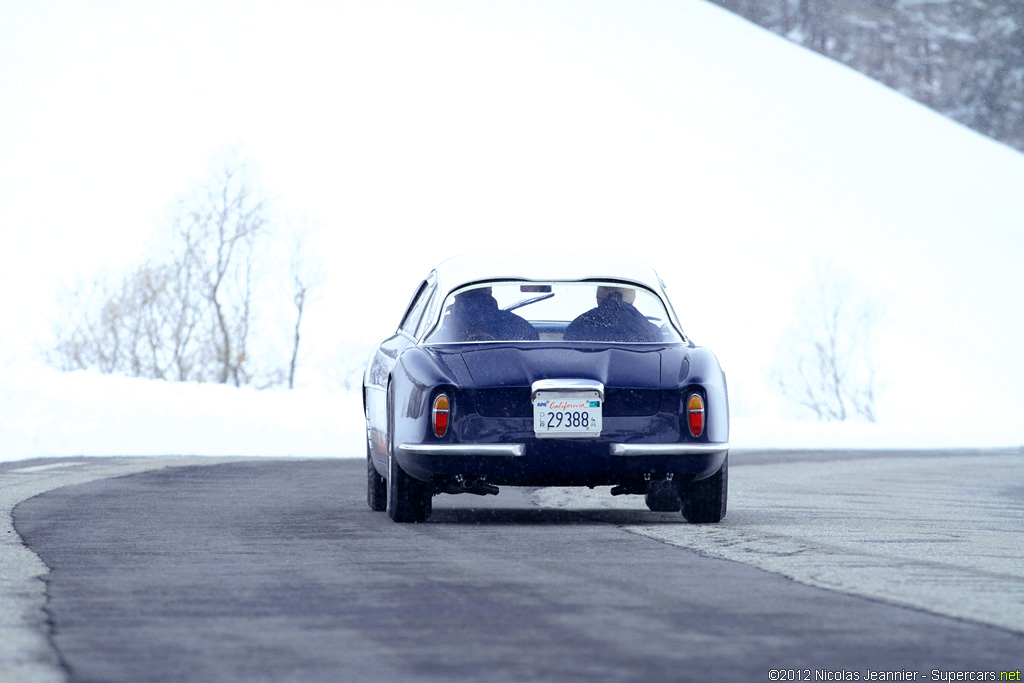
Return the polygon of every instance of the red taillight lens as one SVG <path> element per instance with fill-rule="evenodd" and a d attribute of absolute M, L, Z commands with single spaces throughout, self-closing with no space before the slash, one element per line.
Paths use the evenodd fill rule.
<path fill-rule="evenodd" d="M 687 401 L 687 416 L 689 431 L 692 437 L 697 437 L 701 436 L 704 430 L 705 418 L 704 401 L 698 394 L 692 394 Z"/>
<path fill-rule="evenodd" d="M 449 421 L 450 405 L 448 397 L 444 394 L 439 394 L 434 400 L 432 412 L 432 423 L 435 436 L 442 437 L 446 434 Z"/>

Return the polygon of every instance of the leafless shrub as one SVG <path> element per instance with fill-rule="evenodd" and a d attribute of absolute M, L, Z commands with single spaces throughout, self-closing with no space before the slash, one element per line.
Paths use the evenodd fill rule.
<path fill-rule="evenodd" d="M 299 311 L 295 325 L 290 367 L 285 372 L 283 362 L 256 365 L 250 351 L 258 308 L 267 303 L 256 295 L 283 291 L 281 287 L 256 287 L 261 271 L 259 259 L 261 243 L 276 237 L 269 229 L 266 202 L 253 188 L 243 164 L 231 154 L 188 196 L 179 201 L 169 220 L 160 259 L 153 259 L 125 275 L 105 278 L 68 296 L 64 321 L 57 333 L 54 363 L 65 370 L 90 368 L 148 378 L 227 383 L 239 386 L 256 382 L 263 385 L 294 381 L 302 319 L 309 290 L 318 283 L 301 268 L 301 238 L 295 238 L 292 272 L 298 291 L 296 301 Z"/>
<path fill-rule="evenodd" d="M 110 276 L 76 288 L 65 297 L 66 324 L 57 331 L 56 365 L 66 370 L 94 367 L 104 372 L 123 372 L 137 376 L 165 378 L 172 364 L 173 356 L 166 346 L 166 317 L 172 273 L 168 266 L 146 263 L 134 271 L 119 278 Z"/>
<path fill-rule="evenodd" d="M 855 417 L 874 422 L 876 369 L 872 348 L 879 318 L 868 296 L 856 286 L 852 277 L 828 265 L 817 265 L 813 281 L 798 292 L 796 319 L 781 341 L 771 373 L 773 381 L 783 395 L 811 411 L 819 419 L 824 421 L 843 420 Z"/>

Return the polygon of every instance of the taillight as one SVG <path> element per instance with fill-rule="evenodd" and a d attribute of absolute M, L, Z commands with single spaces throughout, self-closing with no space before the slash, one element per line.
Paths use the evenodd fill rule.
<path fill-rule="evenodd" d="M 439 394 L 434 400 L 432 412 L 432 421 L 434 434 L 439 438 L 444 436 L 447 431 L 449 420 L 450 405 L 448 397 L 444 394 Z"/>
<path fill-rule="evenodd" d="M 704 431 L 705 419 L 704 401 L 698 394 L 691 394 L 687 402 L 687 415 L 689 431 L 692 437 L 700 437 Z"/>

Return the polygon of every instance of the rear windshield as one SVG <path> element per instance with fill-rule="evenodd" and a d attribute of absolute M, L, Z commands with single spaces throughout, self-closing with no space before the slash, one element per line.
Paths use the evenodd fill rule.
<path fill-rule="evenodd" d="M 644 288 L 611 282 L 509 282 L 470 286 L 453 291 L 443 303 L 441 320 L 424 341 L 431 343 L 498 341 L 589 341 L 635 343 L 640 342 L 680 342 L 680 335 L 671 324 L 664 305 L 658 296 Z"/>

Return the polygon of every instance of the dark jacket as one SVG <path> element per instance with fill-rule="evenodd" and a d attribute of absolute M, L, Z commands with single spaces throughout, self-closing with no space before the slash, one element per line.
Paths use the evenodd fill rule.
<path fill-rule="evenodd" d="M 660 330 L 633 306 L 623 300 L 617 295 L 613 295 L 600 301 L 598 306 L 578 316 L 566 329 L 562 339 L 568 341 L 654 342 L 661 338 Z"/>
<path fill-rule="evenodd" d="M 443 341 L 531 341 L 540 339 L 537 330 L 524 319 L 514 313 L 500 309 L 497 302 L 488 289 L 476 289 L 458 294 L 443 319 L 439 337 Z"/>

